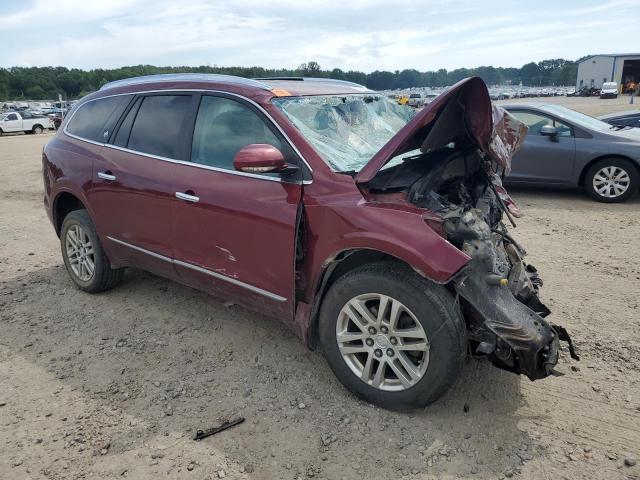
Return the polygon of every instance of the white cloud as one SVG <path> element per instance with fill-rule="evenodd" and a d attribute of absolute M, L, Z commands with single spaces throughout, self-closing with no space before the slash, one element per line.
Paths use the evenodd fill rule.
<path fill-rule="evenodd" d="M 5 47 L 0 52 L 0 66 L 27 65 L 61 65 L 84 68 L 113 67 L 136 64 L 177 65 L 203 65 L 293 67 L 304 61 L 317 60 L 323 67 L 364 70 L 416 68 L 420 70 L 484 65 L 513 66 L 552 57 L 574 58 L 606 50 L 610 46 L 628 44 L 629 33 L 637 22 L 638 0 L 610 0 L 605 2 L 569 0 L 559 5 L 551 0 L 540 0 L 534 3 L 472 2 L 459 0 L 399 1 L 392 3 L 381 0 L 318 0 L 311 2 L 294 0 L 188 0 L 177 2 L 170 0 L 115 0 L 91 2 L 86 0 L 33 0 L 25 6 L 10 11 L 7 4 L 0 4 L 0 32 L 5 36 Z"/>

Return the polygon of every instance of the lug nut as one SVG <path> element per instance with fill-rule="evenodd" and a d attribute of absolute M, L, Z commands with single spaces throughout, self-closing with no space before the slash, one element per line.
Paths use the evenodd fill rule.
<path fill-rule="evenodd" d="M 376 329 L 372 326 L 368 328 L 368 332 L 373 335 L 374 334 L 376 334 Z"/>
<path fill-rule="evenodd" d="M 378 349 L 377 348 L 374 352 L 375 356 L 377 357 L 381 357 L 383 354 L 382 350 Z"/>
<path fill-rule="evenodd" d="M 388 332 L 388 328 L 386 326 L 382 326 L 381 328 L 381 332 L 385 334 L 389 333 Z"/>
<path fill-rule="evenodd" d="M 390 357 L 394 356 L 394 350 L 390 348 L 389 347 L 386 351 L 387 356 L 392 356 Z"/>
<path fill-rule="evenodd" d="M 368 337 L 365 341 L 366 345 L 369 346 L 373 346 L 374 342 L 373 339 L 369 338 Z"/>
<path fill-rule="evenodd" d="M 390 338 L 390 342 L 392 345 L 396 345 L 397 343 L 397 339 L 394 337 L 392 337 Z"/>

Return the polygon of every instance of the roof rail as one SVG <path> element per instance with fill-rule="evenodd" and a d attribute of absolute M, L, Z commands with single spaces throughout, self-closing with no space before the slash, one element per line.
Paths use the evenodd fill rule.
<path fill-rule="evenodd" d="M 319 77 L 262 77 L 260 78 L 256 78 L 253 80 L 272 81 L 302 81 L 306 82 L 327 83 L 356 87 L 367 89 L 365 86 L 354 82 L 329 78 Z"/>
<path fill-rule="evenodd" d="M 160 74 L 132 77 L 106 83 L 99 89 L 101 90 L 130 85 L 149 83 L 180 81 L 209 81 L 223 83 L 237 84 L 270 90 L 269 86 L 254 79 L 239 77 L 230 75 L 216 74 L 190 73 L 177 73 L 175 74 Z"/>
<path fill-rule="evenodd" d="M 253 78 L 254 80 L 261 81 L 259 80 L 268 81 L 304 81 L 305 79 L 304 77 L 286 76 L 275 76 L 273 77 L 261 77 Z"/>

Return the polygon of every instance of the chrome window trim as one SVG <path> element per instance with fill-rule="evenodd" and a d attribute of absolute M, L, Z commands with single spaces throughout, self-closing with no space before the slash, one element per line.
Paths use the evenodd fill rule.
<path fill-rule="evenodd" d="M 100 146 L 104 146 L 107 144 L 103 142 L 97 142 L 93 140 L 87 139 L 70 133 L 67 129 L 68 126 L 77 112 L 81 108 L 88 103 L 110 97 L 130 95 L 133 97 L 137 94 L 135 93 L 123 93 L 117 94 L 104 96 L 86 101 L 79 105 L 73 105 L 70 116 L 64 117 L 63 122 L 64 122 L 64 126 L 62 130 L 64 134 L 75 139 L 83 141 L 92 144 Z"/>
<path fill-rule="evenodd" d="M 278 177 L 270 177 L 249 173 L 209 166 L 181 160 L 177 160 L 169 158 L 141 152 L 109 144 L 105 144 L 102 146 L 121 151 L 172 163 L 208 170 L 235 175 L 242 176 L 264 180 L 274 181 L 282 183 L 291 183 L 296 184 L 301 183 L 298 181 L 290 182 Z"/>
<path fill-rule="evenodd" d="M 86 104 L 98 100 L 117 96 L 156 93 L 188 92 L 191 93 L 210 93 L 227 95 L 241 99 L 256 107 L 280 133 L 288 144 L 296 153 L 313 175 L 313 169 L 292 141 L 279 125 L 263 107 L 256 102 L 244 96 L 235 93 L 218 90 L 200 89 L 175 89 L 157 90 L 151 90 L 113 94 L 104 96 L 86 101 L 74 108 L 72 113 L 65 123 L 63 130 L 64 134 L 76 139 L 97 145 L 121 149 L 123 147 L 117 147 L 113 145 L 102 142 L 97 142 L 77 136 L 68 132 L 67 127 L 71 122 L 76 113 Z M 202 168 L 207 166 L 191 162 L 181 161 L 153 155 L 142 152 L 126 149 L 122 150 L 161 160 L 187 163 L 194 166 Z M 244 172 L 237 172 L 225 169 L 217 169 L 218 171 L 235 174 L 249 175 Z M 266 177 L 257 175 L 250 175 L 255 178 L 266 179 L 273 179 L 273 177 Z M 311 181 L 295 182 L 307 184 L 312 182 Z"/>
<path fill-rule="evenodd" d="M 287 298 L 268 291 L 214 271 L 203 268 L 180 260 L 174 259 L 112 237 L 110 236 L 105 237 L 114 242 L 164 261 L 170 263 L 194 270 L 243 288 L 271 299 L 279 302 L 283 302 L 287 301 Z"/>

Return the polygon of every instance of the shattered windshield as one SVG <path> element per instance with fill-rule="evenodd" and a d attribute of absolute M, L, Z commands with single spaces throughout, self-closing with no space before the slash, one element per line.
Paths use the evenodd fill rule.
<path fill-rule="evenodd" d="M 358 95 L 326 96 L 317 96 L 278 98 L 273 102 L 303 134 L 330 167 L 337 171 L 359 171 L 416 113 L 409 106 L 401 105 L 381 95 L 369 94 Z"/>

